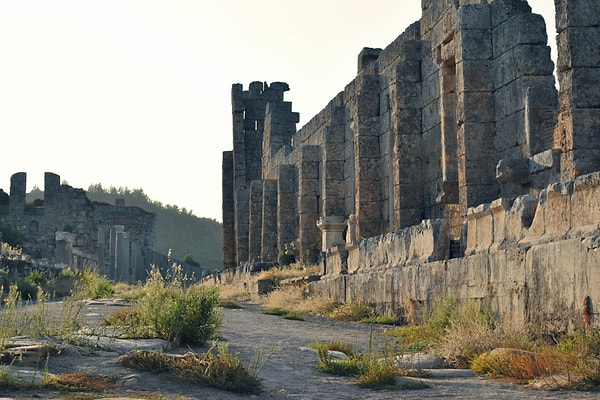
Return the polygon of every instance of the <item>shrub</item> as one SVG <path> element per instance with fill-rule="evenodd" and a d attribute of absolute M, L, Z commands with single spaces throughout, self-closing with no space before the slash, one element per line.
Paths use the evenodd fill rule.
<path fill-rule="evenodd" d="M 376 315 L 375 309 L 371 306 L 367 304 L 363 303 L 346 303 L 333 309 L 329 315 L 329 318 L 335 321 L 340 321 L 355 322 L 363 320 L 367 320 L 372 317 Z"/>
<path fill-rule="evenodd" d="M 44 273 L 38 270 L 33 270 L 35 271 L 31 271 L 28 277 L 28 279 L 32 281 L 36 286 L 42 286 L 46 284 L 48 280 Z"/>
<path fill-rule="evenodd" d="M 394 390 L 407 389 L 419 389 L 429 387 L 425 382 L 415 382 L 400 384 L 396 384 L 396 376 L 404 375 L 404 371 L 385 359 L 379 359 L 375 358 L 374 354 L 358 355 L 354 351 L 353 347 L 343 342 L 333 342 L 326 344 L 318 344 L 314 346 L 317 351 L 318 363 L 316 368 L 320 371 L 335 375 L 344 376 L 356 376 L 358 385 L 365 388 Z M 332 359 L 329 355 L 328 350 L 339 350 L 348 355 L 348 359 Z"/>
<path fill-rule="evenodd" d="M 481 354 L 493 349 L 501 344 L 501 338 L 500 331 L 496 329 L 494 318 L 489 308 L 477 301 L 470 300 L 450 314 L 437 350 L 445 358 L 447 363 L 459 368 L 468 368 L 472 360 Z"/>
<path fill-rule="evenodd" d="M 366 365 L 366 367 L 362 373 L 358 378 L 358 386 L 374 389 L 396 389 L 395 377 L 401 375 L 401 371 L 396 367 L 388 363 L 372 361 Z"/>
<path fill-rule="evenodd" d="M 170 356 L 163 353 L 144 351 L 133 351 L 118 359 L 122 364 L 139 370 L 166 373 L 180 380 L 205 386 L 209 386 L 242 394 L 258 394 L 261 390 L 261 381 L 251 369 L 243 365 L 238 355 L 230 353 L 226 345 L 221 345 L 211 348 L 204 354 L 197 354 L 189 352 L 183 356 Z"/>
<path fill-rule="evenodd" d="M 173 266 L 173 275 L 167 281 L 155 266 L 150 273 L 150 277 L 144 287 L 145 295 L 140 301 L 141 312 L 142 318 L 158 336 L 175 343 L 202 344 L 215 336 L 221 323 L 221 314 L 218 308 L 219 302 L 219 291 L 215 288 L 209 288 L 196 285 L 187 286 L 187 278 L 182 275 L 181 268 Z"/>
<path fill-rule="evenodd" d="M 37 300 L 39 288 L 30 278 L 23 278 L 25 279 L 20 279 L 16 282 L 17 286 L 17 289 L 20 294 L 21 299 L 33 301 Z"/>
<path fill-rule="evenodd" d="M 365 367 L 363 360 L 358 357 L 349 355 L 348 359 L 344 359 L 340 360 L 336 359 L 332 359 L 329 355 L 330 347 L 326 344 L 317 344 L 315 346 L 317 353 L 318 363 L 316 367 L 319 371 L 341 376 L 352 376 L 359 375 Z"/>
<path fill-rule="evenodd" d="M 25 234 L 22 228 L 15 225 L 9 222 L 4 221 L 0 219 L 0 232 L 2 232 L 2 240 L 12 247 L 16 247 L 20 246 L 25 238 Z"/>
<path fill-rule="evenodd" d="M 79 291 L 81 295 L 95 299 L 111 297 L 114 293 L 114 285 L 105 277 L 100 275 L 96 270 L 89 268 L 85 268 L 78 272 L 80 286 Z"/>

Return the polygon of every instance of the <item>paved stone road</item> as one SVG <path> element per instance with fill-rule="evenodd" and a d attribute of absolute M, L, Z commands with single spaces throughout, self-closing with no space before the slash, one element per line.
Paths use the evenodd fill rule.
<path fill-rule="evenodd" d="M 136 371 L 125 368 L 117 362 L 119 354 L 129 349 L 115 346 L 107 351 L 101 350 L 90 353 L 69 352 L 49 359 L 47 371 L 52 374 L 82 371 L 118 377 L 121 386 L 101 394 L 97 398 L 128 398 L 221 400 L 249 398 L 279 400 L 288 399 L 301 400 L 350 399 L 365 398 L 378 400 L 396 398 L 420 400 L 429 399 L 599 399 L 600 394 L 563 391 L 543 391 L 481 378 L 428 379 L 431 388 L 419 390 L 395 391 L 377 391 L 359 388 L 351 378 L 333 376 L 316 371 L 316 354 L 301 348 L 313 343 L 343 340 L 363 351 L 378 342 L 378 327 L 355 323 L 337 323 L 321 318 L 310 317 L 303 321 L 285 320 L 279 317 L 262 314 L 258 306 L 249 303 L 241 310 L 224 309 L 224 323 L 221 330 L 221 340 L 227 343 L 231 351 L 238 352 L 243 359 L 248 361 L 262 352 L 265 363 L 259 374 L 264 380 L 265 392 L 258 396 L 242 396 L 214 389 L 185 384 L 171 379 L 163 375 Z M 31 390 L 21 390 L 13 392 L 0 392 L 0 399 L 63 399 L 70 398 L 66 393 Z M 89 316 L 89 323 L 97 322 L 102 315 L 106 315 L 116 309 L 108 304 L 93 302 L 83 311 Z M 198 353 L 205 352 L 206 348 L 191 348 Z M 178 350 L 181 354 L 189 349 L 183 348 Z"/>

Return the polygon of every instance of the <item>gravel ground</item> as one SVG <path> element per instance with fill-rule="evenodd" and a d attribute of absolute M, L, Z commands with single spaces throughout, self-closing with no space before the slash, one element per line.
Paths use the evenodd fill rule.
<path fill-rule="evenodd" d="M 317 361 L 314 353 L 302 348 L 316 342 L 345 341 L 364 351 L 370 346 L 376 346 L 378 326 L 374 327 L 365 324 L 333 322 L 323 318 L 309 317 L 302 321 L 286 320 L 279 317 L 262 314 L 259 307 L 253 304 L 245 304 L 243 309 L 225 309 L 220 339 L 228 345 L 230 350 L 239 353 L 243 360 L 247 361 L 260 354 L 264 364 L 258 375 L 263 379 L 264 391 L 259 395 L 243 396 L 219 390 L 181 383 L 163 375 L 136 371 L 121 366 L 117 361 L 119 351 L 99 351 L 88 354 L 69 353 L 51 357 L 46 370 L 53 374 L 83 371 L 88 373 L 119 377 L 119 386 L 103 393 L 87 394 L 85 399 L 105 398 L 200 399 L 297 399 L 301 400 L 324 399 L 389 399 L 393 398 L 414 399 L 599 399 L 600 394 L 565 391 L 546 391 L 479 377 L 467 378 L 426 379 L 431 388 L 417 390 L 395 391 L 377 391 L 358 387 L 352 378 L 332 376 L 318 371 L 315 367 Z M 70 393 L 42 390 L 20 390 L 11 392 L 0 392 L 0 399 L 66 399 L 76 397 Z M 116 308 L 109 303 L 93 302 L 88 305 L 85 311 L 89 318 L 89 324 L 93 324 Z M 200 353 L 207 351 L 206 347 L 176 349 L 180 353 L 190 350 Z"/>

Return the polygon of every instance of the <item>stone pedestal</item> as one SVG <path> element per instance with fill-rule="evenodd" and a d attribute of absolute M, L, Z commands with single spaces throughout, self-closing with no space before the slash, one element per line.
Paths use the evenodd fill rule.
<path fill-rule="evenodd" d="M 342 216 L 330 216 L 326 217 L 321 217 L 317 222 L 317 226 L 322 232 L 322 251 L 324 251 L 335 246 L 345 245 L 345 240 L 343 234 L 346 227 L 345 218 Z"/>

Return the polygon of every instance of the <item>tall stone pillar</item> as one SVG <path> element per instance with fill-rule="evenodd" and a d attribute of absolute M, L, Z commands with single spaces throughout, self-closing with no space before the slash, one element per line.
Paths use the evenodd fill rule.
<path fill-rule="evenodd" d="M 248 242 L 248 261 L 256 261 L 261 260 L 262 221 L 263 213 L 263 186 L 262 181 L 256 180 L 251 182 L 250 187 L 250 191 L 249 204 L 250 208 L 249 217 Z"/>
<path fill-rule="evenodd" d="M 375 236 L 381 233 L 382 227 L 382 210 L 383 206 L 382 195 L 383 184 L 381 178 L 382 161 L 379 142 L 380 128 L 378 115 L 379 111 L 379 97 L 380 93 L 379 76 L 360 72 L 354 82 L 355 90 L 351 105 L 355 115 L 352 125 L 354 132 L 354 171 L 356 207 L 355 214 L 357 215 L 358 225 L 357 230 L 359 235 L 364 237 Z"/>
<path fill-rule="evenodd" d="M 321 152 L 319 146 L 308 145 L 301 148 L 301 166 L 299 170 L 298 184 L 299 190 L 298 196 L 299 234 L 299 253 L 301 261 L 308 264 L 316 263 L 320 252 L 321 247 L 319 231 L 315 223 L 319 217 L 321 197 L 319 181 L 320 177 L 320 166 Z"/>
<path fill-rule="evenodd" d="M 394 78 L 395 82 L 390 82 L 390 94 L 392 141 L 392 195 L 391 229 L 395 230 L 417 224 L 422 220 L 424 206 L 422 166 L 423 162 L 422 135 L 422 117 L 421 112 L 422 100 L 421 53 L 422 47 L 420 41 L 407 39 L 399 44 L 403 47 Z"/>
<path fill-rule="evenodd" d="M 60 176 L 56 174 L 49 172 L 45 172 L 44 199 L 44 209 L 51 213 L 55 209 L 59 200 L 58 199 L 60 187 Z"/>
<path fill-rule="evenodd" d="M 245 98 L 243 88 L 241 84 L 236 84 L 232 86 L 232 110 L 233 138 L 232 169 L 233 183 L 232 210 L 234 214 L 235 255 L 235 265 L 239 265 L 248 260 L 248 239 L 249 209 L 248 198 L 249 200 L 247 175 L 245 129 L 245 113 L 246 105 L 244 99 Z"/>
<path fill-rule="evenodd" d="M 117 244 L 116 251 L 117 249 L 116 260 L 116 280 L 119 281 L 128 283 L 130 280 L 131 271 L 130 270 L 130 236 L 129 232 L 123 231 L 117 233 Z"/>
<path fill-rule="evenodd" d="M 20 220 L 24 213 L 26 194 L 26 173 L 22 172 L 12 174 L 11 179 L 10 191 L 9 206 L 9 213 L 12 218 L 15 218 L 15 223 L 19 224 L 21 222 Z"/>
<path fill-rule="evenodd" d="M 262 203 L 262 225 L 261 230 L 262 234 L 261 241 L 261 260 L 269 262 L 276 262 L 278 258 L 279 250 L 277 246 L 277 206 L 278 202 L 277 195 L 277 181 L 269 179 L 263 181 L 263 188 L 262 192 L 263 196 Z"/>
<path fill-rule="evenodd" d="M 222 171 L 222 237 L 223 269 L 230 269 L 236 267 L 236 251 L 235 228 L 234 190 L 233 175 L 233 151 L 223 152 Z"/>
<path fill-rule="evenodd" d="M 600 51 L 600 2 L 596 0 L 555 0 L 558 53 L 557 71 L 560 89 L 559 98 L 560 107 L 557 127 L 555 131 L 555 146 L 562 150 L 561 165 L 561 181 L 571 180 L 576 176 L 600 170 Z"/>
<path fill-rule="evenodd" d="M 286 164 L 278 167 L 277 191 L 278 195 L 277 216 L 277 240 L 279 249 L 286 249 L 295 256 L 298 256 L 297 252 L 297 245 L 296 241 L 297 237 L 298 218 L 297 217 L 298 195 L 297 189 L 298 185 L 298 173 L 296 167 L 292 165 Z"/>
<path fill-rule="evenodd" d="M 460 208 L 460 216 L 467 216 L 467 208 L 490 201 L 498 196 L 495 167 L 497 162 L 494 141 L 496 130 L 495 125 L 492 35 L 490 9 L 487 4 L 458 7 L 455 57 L 456 63 L 457 113 L 458 176 Z M 469 24 L 473 20 L 476 24 Z"/>
<path fill-rule="evenodd" d="M 328 126 L 324 127 L 324 146 L 322 166 L 323 166 L 323 174 L 321 182 L 321 191 L 323 195 L 322 215 L 343 215 L 347 214 L 345 207 L 345 152 L 345 127 L 343 124 L 344 108 L 340 106 L 334 106 L 332 109 L 332 123 Z"/>

